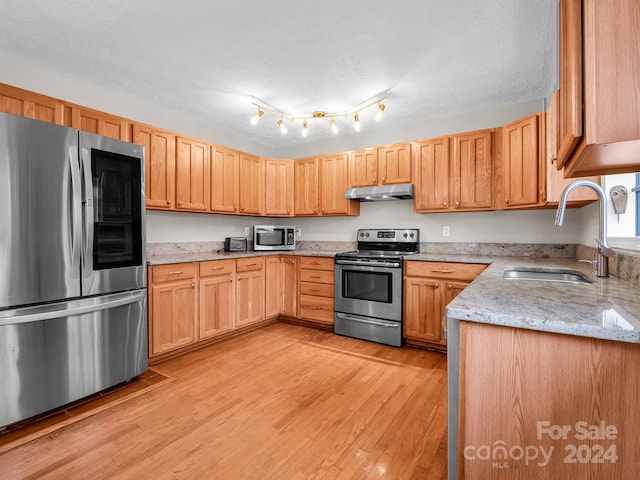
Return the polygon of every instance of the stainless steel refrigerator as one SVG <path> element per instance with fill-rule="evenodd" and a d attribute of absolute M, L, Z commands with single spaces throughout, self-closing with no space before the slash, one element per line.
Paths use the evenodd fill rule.
<path fill-rule="evenodd" d="M 61 126 L 0 113 L 0 428 L 69 403 L 133 378 L 147 370 L 147 334 L 144 177 L 143 147 Z"/>

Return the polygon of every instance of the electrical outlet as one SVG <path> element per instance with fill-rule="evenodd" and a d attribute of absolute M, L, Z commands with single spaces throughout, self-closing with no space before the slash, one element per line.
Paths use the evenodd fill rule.
<path fill-rule="evenodd" d="M 443 226 L 442 233 L 443 237 L 448 237 L 450 234 L 450 227 L 448 226 Z"/>
<path fill-rule="evenodd" d="M 250 227 L 244 227 L 244 236 L 248 238 L 250 234 Z"/>
<path fill-rule="evenodd" d="M 296 234 L 297 238 L 301 238 L 302 234 L 302 232 L 301 228 L 297 227 L 299 228 L 296 228 Z"/>

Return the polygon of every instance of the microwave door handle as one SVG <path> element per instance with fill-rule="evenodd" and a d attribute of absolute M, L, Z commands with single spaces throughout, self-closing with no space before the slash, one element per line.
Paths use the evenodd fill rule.
<path fill-rule="evenodd" d="M 91 156 L 90 151 L 86 148 L 81 148 L 82 158 L 82 174 L 84 181 L 84 191 L 83 202 L 85 203 L 84 216 L 85 220 L 84 225 L 84 243 L 82 263 L 83 275 L 83 279 L 89 279 L 93 274 L 93 251 L 94 229 L 94 203 L 91 164 Z M 83 289 L 83 294 L 89 293 Z"/>
<path fill-rule="evenodd" d="M 72 197 L 71 201 L 72 217 L 72 233 L 71 260 L 72 276 L 75 277 L 79 274 L 80 267 L 82 232 L 82 192 L 80 168 L 78 156 L 78 150 L 75 145 L 69 148 L 69 158 L 71 177 L 71 187 Z"/>

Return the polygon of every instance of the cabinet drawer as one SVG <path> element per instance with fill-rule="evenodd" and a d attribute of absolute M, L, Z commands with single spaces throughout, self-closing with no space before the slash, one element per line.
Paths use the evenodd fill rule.
<path fill-rule="evenodd" d="M 205 261 L 199 263 L 199 273 L 200 277 L 206 277 L 224 274 L 228 274 L 233 273 L 233 268 L 234 260 L 230 259 L 226 260 Z"/>
<path fill-rule="evenodd" d="M 334 271 L 317 270 L 301 269 L 300 272 L 300 282 L 310 282 L 328 284 L 334 284 Z"/>
<path fill-rule="evenodd" d="M 324 297 L 334 298 L 334 284 L 325 284 L 305 282 L 300 282 L 300 294 L 307 295 L 312 295 Z"/>
<path fill-rule="evenodd" d="M 170 264 L 154 266 L 152 268 L 152 283 L 158 283 L 178 280 L 191 279 L 195 278 L 195 263 L 180 263 L 176 264 Z"/>
<path fill-rule="evenodd" d="M 334 271 L 334 258 L 330 257 L 306 257 L 304 256 L 300 258 L 300 268 L 305 268 L 317 270 L 321 270 Z"/>
<path fill-rule="evenodd" d="M 306 319 L 333 324 L 334 320 L 334 303 L 333 298 L 321 297 L 305 295 L 300 295 L 300 317 Z"/>
<path fill-rule="evenodd" d="M 241 272 L 255 270 L 259 270 L 264 268 L 264 257 L 250 257 L 248 258 L 241 258 L 236 260 L 236 271 Z"/>
<path fill-rule="evenodd" d="M 433 262 L 407 261 L 405 264 L 405 275 L 410 276 L 427 277 L 431 277 L 447 279 L 455 279 L 471 281 L 477 277 L 488 265 L 482 264 L 474 264 L 443 262 Z"/>

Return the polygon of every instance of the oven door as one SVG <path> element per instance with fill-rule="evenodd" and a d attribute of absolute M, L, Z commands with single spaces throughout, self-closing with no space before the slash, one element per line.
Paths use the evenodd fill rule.
<path fill-rule="evenodd" d="M 402 321 L 402 269 L 401 262 L 360 262 L 356 259 L 342 260 L 336 259 L 335 270 L 335 311 L 339 312 L 381 319 L 398 321 Z"/>

